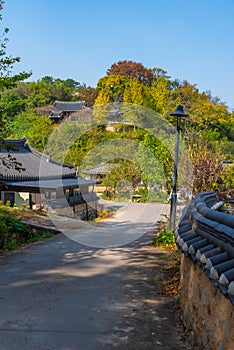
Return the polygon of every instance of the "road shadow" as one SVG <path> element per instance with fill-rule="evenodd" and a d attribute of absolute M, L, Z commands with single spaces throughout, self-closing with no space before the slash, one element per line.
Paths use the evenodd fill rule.
<path fill-rule="evenodd" d="M 36 243 L 0 257 L 1 278 L 0 301 L 1 315 L 0 326 L 1 350 L 30 350 L 34 349 L 67 350 L 96 350 L 103 349 L 154 350 L 158 348 L 179 350 L 188 348 L 184 342 L 184 333 L 178 322 L 177 311 L 172 300 L 161 293 L 162 268 L 168 264 L 168 253 L 156 248 L 151 245 L 155 232 L 154 228 L 135 241 L 120 247 L 102 249 L 90 247 L 76 243 L 61 234 L 41 242 Z"/>

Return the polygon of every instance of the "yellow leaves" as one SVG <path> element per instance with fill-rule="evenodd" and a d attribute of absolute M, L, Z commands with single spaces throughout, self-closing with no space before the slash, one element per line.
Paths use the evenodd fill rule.
<path fill-rule="evenodd" d="M 124 102 L 136 104 L 141 105 L 143 105 L 144 99 L 144 85 L 140 83 L 139 82 L 137 79 L 134 79 L 126 88 L 124 92 L 123 98 Z"/>

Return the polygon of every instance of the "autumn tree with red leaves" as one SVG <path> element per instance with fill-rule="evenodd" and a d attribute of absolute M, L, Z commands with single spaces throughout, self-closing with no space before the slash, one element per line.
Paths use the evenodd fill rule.
<path fill-rule="evenodd" d="M 107 76 L 114 75 L 128 76 L 134 78 L 138 79 L 139 82 L 142 83 L 147 86 L 151 86 L 152 82 L 154 78 L 151 69 L 146 68 L 140 63 L 136 63 L 138 62 L 123 60 L 125 61 L 120 61 L 111 65 L 111 67 L 106 71 Z"/>

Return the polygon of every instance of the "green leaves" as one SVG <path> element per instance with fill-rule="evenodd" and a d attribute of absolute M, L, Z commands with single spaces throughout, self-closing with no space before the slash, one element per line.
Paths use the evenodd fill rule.
<path fill-rule="evenodd" d="M 20 243 L 23 237 L 22 234 L 25 230 L 26 226 L 12 215 L 5 210 L 1 210 L 0 217 L 0 249 L 4 249 L 6 250 L 14 248 L 19 243 Z"/>
<path fill-rule="evenodd" d="M 173 231 L 168 230 L 168 228 L 164 227 L 160 232 L 158 236 L 154 239 L 153 244 L 155 246 L 164 246 L 168 245 L 175 244 L 175 236 Z"/>
<path fill-rule="evenodd" d="M 143 178 L 147 184 L 148 183 L 157 184 L 161 189 L 165 186 L 168 193 L 170 192 L 171 188 L 171 177 L 173 169 L 173 160 L 170 153 L 164 144 L 160 140 L 156 138 L 150 133 L 146 133 L 143 140 L 140 144 L 140 158 L 141 168 L 144 169 Z"/>
<path fill-rule="evenodd" d="M 49 137 L 53 130 L 53 126 L 51 121 L 49 117 L 43 116 L 38 116 L 33 112 L 23 112 L 16 117 L 15 117 L 13 121 L 10 126 L 10 130 L 11 138 L 19 139 L 25 135 L 30 145 L 40 151 L 43 151 L 45 147 Z"/>

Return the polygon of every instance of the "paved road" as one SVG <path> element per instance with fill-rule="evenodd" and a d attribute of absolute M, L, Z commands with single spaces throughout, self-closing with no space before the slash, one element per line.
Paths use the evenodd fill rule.
<path fill-rule="evenodd" d="M 115 205 L 120 207 L 114 216 L 101 222 L 93 222 L 89 223 L 75 219 L 61 219 L 61 217 L 51 215 L 51 219 L 56 226 L 68 237 L 77 242 L 91 247 L 100 248 L 119 247 L 130 243 L 140 238 L 148 231 L 153 228 L 154 224 L 161 218 L 163 214 L 168 214 L 169 210 L 169 205 L 156 204 L 150 203 L 138 203 L 127 202 L 123 203 L 115 203 Z M 113 202 L 103 201 L 106 206 L 113 206 Z"/>
<path fill-rule="evenodd" d="M 61 234 L 51 238 L 43 242 L 39 242 L 0 257 L 1 278 L 0 299 L 0 350 L 97 350 L 108 349 L 139 350 L 172 349 L 178 350 L 187 348 L 182 340 L 183 332 L 178 326 L 178 320 L 173 309 L 171 300 L 166 296 L 159 294 L 160 286 L 160 274 L 161 266 L 166 264 L 165 256 L 158 250 L 148 245 L 152 238 L 151 232 L 138 240 L 121 247 L 95 248 L 82 245 Z M 123 231 L 126 225 L 122 225 Z"/>

